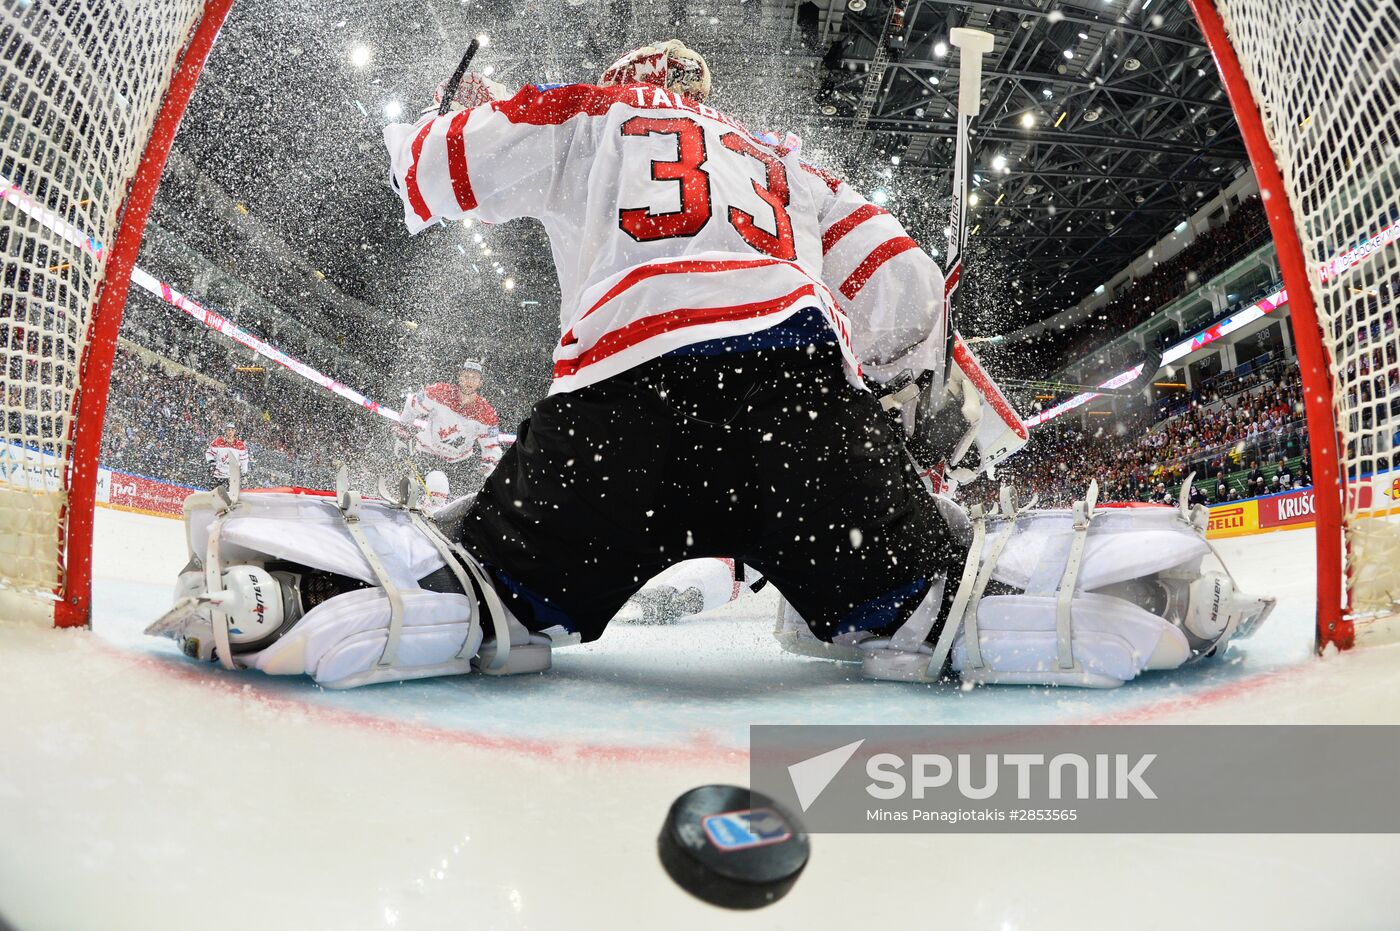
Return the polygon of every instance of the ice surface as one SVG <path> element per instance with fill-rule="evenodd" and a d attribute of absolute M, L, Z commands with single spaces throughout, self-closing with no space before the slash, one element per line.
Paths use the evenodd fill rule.
<path fill-rule="evenodd" d="M 671 798 L 696 783 L 745 780 L 748 723 L 1063 722 L 1341 722 L 1400 721 L 1400 649 L 1383 647 L 1317 660 L 1310 653 L 1313 604 L 1311 534 L 1297 531 L 1227 542 L 1222 549 L 1246 587 L 1279 595 L 1281 606 L 1258 637 L 1228 662 L 1146 677 L 1115 692 L 992 687 L 967 691 L 862 681 L 846 667 L 784 654 L 770 636 L 774 602 L 761 594 L 670 628 L 615 627 L 598 644 L 559 651 L 551 674 L 495 681 L 473 676 L 329 693 L 302 679 L 279 679 L 193 664 L 139 630 L 163 609 L 183 553 L 179 522 L 102 510 L 99 516 L 97 618 L 92 634 L 0 625 L 0 912 L 20 928 L 714 928 L 718 923 L 807 929 L 861 925 L 1018 928 L 1123 926 L 1148 927 L 1393 927 L 1400 901 L 1388 867 L 1400 857 L 1400 839 L 1383 837 L 817 837 L 812 866 L 787 900 L 759 914 L 727 916 L 686 897 L 659 871 L 654 838 Z M 1345 864 L 1347 895 L 1325 895 L 1316 879 L 1332 862 Z"/>

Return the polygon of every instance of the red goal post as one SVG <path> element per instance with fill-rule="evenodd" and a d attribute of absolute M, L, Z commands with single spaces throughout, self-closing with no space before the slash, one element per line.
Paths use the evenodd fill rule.
<path fill-rule="evenodd" d="M 1294 340 L 1303 382 L 1315 492 L 1317 580 L 1317 646 L 1345 649 L 1364 640 L 1396 639 L 1398 624 L 1385 622 L 1400 609 L 1400 432 L 1400 320 L 1400 123 L 1400 5 L 1393 0 L 1190 0 L 1233 106 L 1260 187 L 1289 297 Z"/>
<path fill-rule="evenodd" d="M 93 518 L 97 496 L 98 462 L 112 365 L 129 282 L 148 215 L 176 129 L 232 0 L 48 0 L 7 6 L 0 21 L 0 355 L 3 362 L 0 434 L 0 619 L 21 616 L 51 617 L 57 626 L 81 626 L 90 623 Z"/>

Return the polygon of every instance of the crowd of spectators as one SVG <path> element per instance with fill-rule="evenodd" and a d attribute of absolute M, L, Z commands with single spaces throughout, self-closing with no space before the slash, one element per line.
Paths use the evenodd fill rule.
<path fill-rule="evenodd" d="M 1097 309 L 1087 321 L 1064 330 L 1048 332 L 1035 343 L 1033 352 L 1027 352 L 1025 344 L 1017 347 L 1028 370 L 1057 369 L 1064 360 L 1082 358 L 1101 346 L 1106 339 L 1126 331 L 1148 319 L 1163 307 L 1195 289 L 1263 245 L 1270 235 L 1260 196 L 1254 195 L 1240 202 L 1220 225 L 1200 234 L 1178 254 L 1158 264 L 1147 274 L 1135 280 L 1109 304 Z"/>
<path fill-rule="evenodd" d="M 1146 409 L 1108 429 L 1085 429 L 1071 418 L 1037 429 L 1028 448 L 1008 462 L 1003 479 L 1039 496 L 1043 506 L 1065 506 L 1083 497 L 1089 480 L 1098 479 L 1102 502 L 1174 502 L 1184 477 L 1195 472 L 1194 494 L 1198 502 L 1213 503 L 1241 499 L 1311 484 L 1306 459 L 1306 425 L 1301 384 L 1296 368 L 1276 365 L 1244 377 L 1229 377 L 1201 390 L 1182 407 L 1162 420 L 1163 408 Z"/>
<path fill-rule="evenodd" d="M 204 451 L 227 423 L 233 423 L 237 437 L 248 444 L 252 462 L 249 480 L 258 485 L 325 485 L 338 459 L 369 445 L 373 425 L 343 402 L 327 402 L 312 397 L 309 389 L 296 390 L 296 398 L 286 397 L 271 383 L 258 389 L 237 388 L 201 377 L 158 356 L 122 344 L 116 354 L 101 457 L 102 464 L 117 470 L 204 488 L 211 484 Z"/>

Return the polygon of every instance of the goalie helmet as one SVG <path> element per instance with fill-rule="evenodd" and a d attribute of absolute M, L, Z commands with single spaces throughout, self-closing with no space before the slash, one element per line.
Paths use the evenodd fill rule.
<path fill-rule="evenodd" d="M 680 40 L 674 39 L 639 48 L 623 56 L 604 72 L 599 83 L 605 87 L 634 83 L 652 84 L 687 96 L 701 103 L 710 95 L 711 75 L 709 67 L 701 55 L 685 46 Z"/>
<path fill-rule="evenodd" d="M 301 615 L 298 587 L 299 578 L 296 574 L 280 571 L 272 573 L 256 565 L 239 565 L 230 567 L 222 572 L 223 596 L 219 600 L 223 612 L 227 617 L 229 640 L 235 654 L 252 652 L 268 646 L 284 633 Z"/>

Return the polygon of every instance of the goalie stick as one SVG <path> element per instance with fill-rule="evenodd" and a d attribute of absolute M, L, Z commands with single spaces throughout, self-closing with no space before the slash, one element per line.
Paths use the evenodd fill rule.
<path fill-rule="evenodd" d="M 955 299 L 960 281 L 968 234 L 968 212 L 969 180 L 972 162 L 972 140 L 980 107 L 980 91 L 983 55 L 993 50 L 993 36 L 985 31 L 955 27 L 950 33 L 950 43 L 960 49 L 957 130 L 950 229 L 949 255 L 945 280 L 945 324 L 946 336 L 944 378 L 945 386 L 951 374 L 955 345 L 954 317 Z"/>
<path fill-rule="evenodd" d="M 473 38 L 469 44 L 461 60 L 446 85 L 439 109 L 439 116 L 446 115 L 453 99 L 472 61 L 480 46 L 479 39 Z"/>

